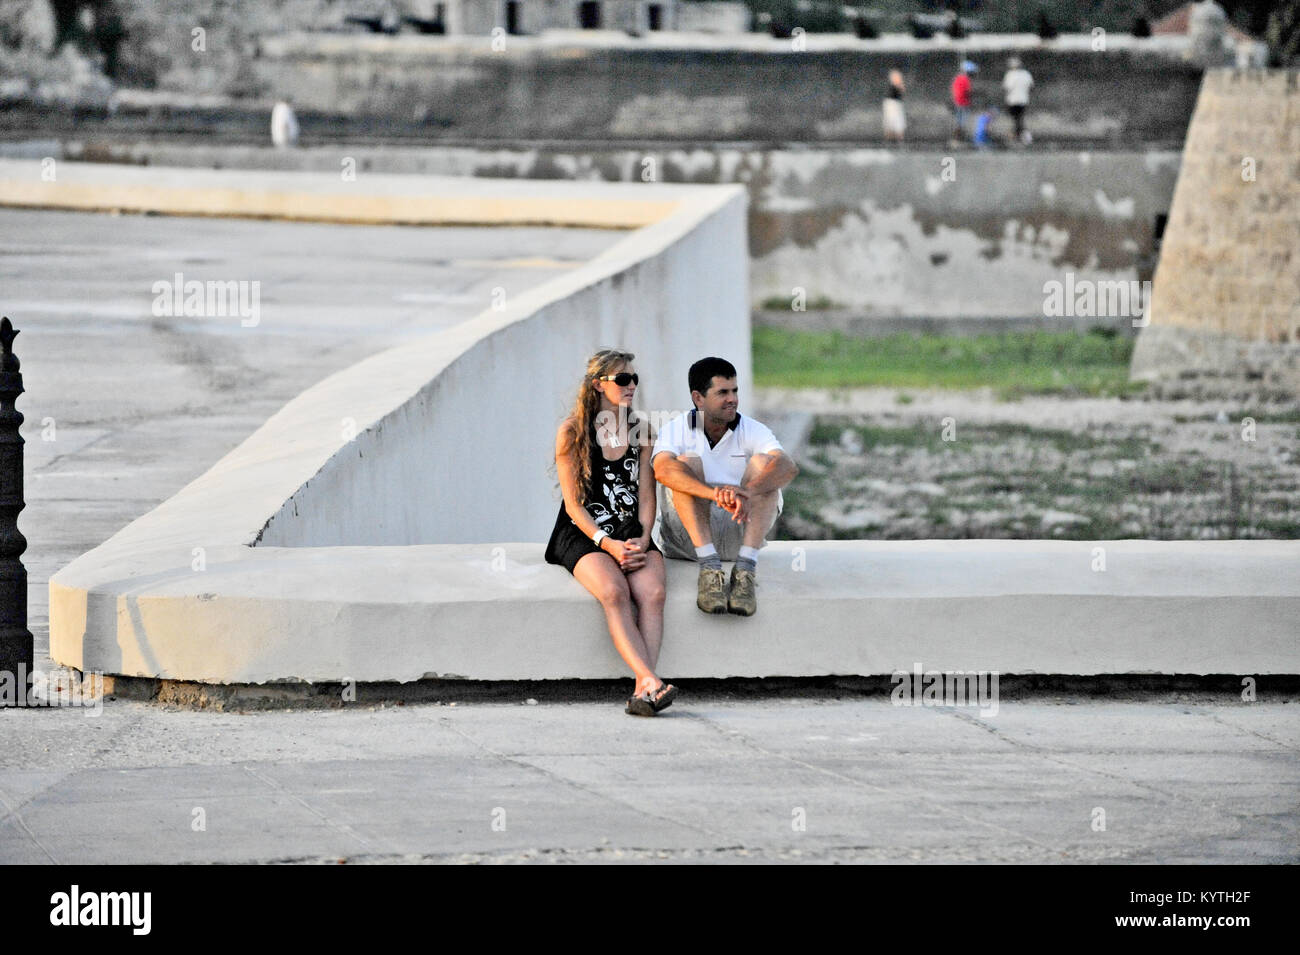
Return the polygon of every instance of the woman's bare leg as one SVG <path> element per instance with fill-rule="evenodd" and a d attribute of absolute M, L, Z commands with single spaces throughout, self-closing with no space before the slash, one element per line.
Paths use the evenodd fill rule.
<path fill-rule="evenodd" d="M 595 596 L 604 609 L 610 634 L 616 650 L 631 669 L 636 678 L 636 693 L 641 694 L 657 687 L 660 683 L 653 670 L 645 642 L 634 618 L 632 598 L 627 578 L 612 557 L 603 553 L 590 553 L 581 558 L 574 567 L 574 577 Z"/>
<path fill-rule="evenodd" d="M 646 564 L 641 568 L 625 576 L 636 606 L 639 631 L 646 651 L 645 660 L 652 671 L 656 669 L 663 636 L 663 622 L 665 595 L 665 566 L 662 554 L 657 551 L 650 551 L 646 556 Z"/>

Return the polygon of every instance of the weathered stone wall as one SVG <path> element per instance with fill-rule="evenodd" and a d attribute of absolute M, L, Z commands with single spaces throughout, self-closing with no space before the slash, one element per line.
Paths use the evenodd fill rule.
<path fill-rule="evenodd" d="M 809 142 L 880 141 L 882 103 L 889 69 L 900 68 L 907 83 L 908 140 L 947 143 L 952 127 L 948 87 L 963 54 L 955 48 L 793 50 L 789 48 L 748 49 L 612 48 L 530 42 L 530 38 L 512 38 L 505 53 L 494 52 L 485 38 L 394 37 L 296 33 L 262 38 L 257 58 L 246 63 L 253 95 L 289 99 L 299 111 L 407 124 L 412 134 L 476 139 L 623 140 Z M 976 105 L 1002 106 L 1001 80 L 1009 53 L 1017 52 L 1036 79 L 1027 119 L 1037 141 L 1118 146 L 1182 143 L 1201 74 L 1198 68 L 1152 52 L 1019 49 L 974 53 L 983 68 L 973 88 Z"/>
<path fill-rule="evenodd" d="M 753 258 L 752 293 L 756 304 L 791 298 L 796 288 L 805 290 L 809 304 L 818 300 L 865 317 L 1045 317 L 1047 284 L 1133 283 L 1150 279 L 1156 218 L 1167 212 L 1178 170 L 1176 152 L 1060 152 L 972 153 L 968 151 L 787 150 L 765 153 L 751 176 L 750 251 Z M 1081 317 L 1112 318 L 1117 316 L 1099 309 Z"/>
<path fill-rule="evenodd" d="M 504 27 L 506 14 L 504 0 L 461 0 L 447 4 L 447 24 L 449 33 L 488 37 L 494 28 Z M 549 29 L 579 29 L 578 0 L 526 0 L 518 7 L 520 31 L 525 34 L 534 33 Z M 645 30 L 648 17 L 645 0 L 600 0 L 600 28 L 608 30 Z M 675 0 L 657 0 L 671 25 Z"/>
<path fill-rule="evenodd" d="M 746 4 L 733 2 L 694 2 L 683 0 L 676 8 L 676 29 L 685 32 L 713 32 L 727 34 L 742 33 L 749 30 L 754 16 Z"/>
<path fill-rule="evenodd" d="M 1300 392 L 1300 71 L 1214 71 L 1207 73 L 1189 133 L 1153 291 L 1149 326 L 1140 334 L 1132 366 L 1133 377 L 1162 381 L 1195 379 L 1202 390 L 1246 378 L 1291 393 Z"/>

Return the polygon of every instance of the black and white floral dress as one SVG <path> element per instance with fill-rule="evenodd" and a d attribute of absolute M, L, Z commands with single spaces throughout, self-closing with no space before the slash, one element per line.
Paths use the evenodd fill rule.
<path fill-rule="evenodd" d="M 614 539 L 622 540 L 642 536 L 643 530 L 639 517 L 640 446 L 632 443 L 620 458 L 612 462 L 605 459 L 593 430 L 591 479 L 587 489 L 585 506 L 598 525 Z M 544 556 L 548 563 L 564 565 L 571 573 L 582 556 L 602 550 L 572 521 L 561 501 L 554 527 Z M 654 541 L 650 539 L 647 551 L 657 551 Z"/>

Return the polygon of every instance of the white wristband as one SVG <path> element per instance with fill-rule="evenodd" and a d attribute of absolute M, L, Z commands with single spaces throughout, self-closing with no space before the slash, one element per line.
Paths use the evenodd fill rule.
<path fill-rule="evenodd" d="M 602 539 L 609 536 L 607 532 L 602 529 L 599 529 L 592 539 L 594 543 L 599 549 Z"/>

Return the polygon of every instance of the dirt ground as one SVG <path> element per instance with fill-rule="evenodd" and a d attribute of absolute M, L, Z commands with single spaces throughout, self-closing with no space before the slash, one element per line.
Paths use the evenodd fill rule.
<path fill-rule="evenodd" d="M 1020 538 L 1101 539 L 1292 539 L 1300 537 L 1300 401 L 1259 403 L 1193 399 L 1036 397 L 1004 403 L 988 391 L 963 392 L 884 388 L 843 390 L 763 389 L 756 404 L 802 418 L 805 437 L 794 449 L 802 473 L 785 493 L 785 510 L 773 537 L 812 539 Z"/>

